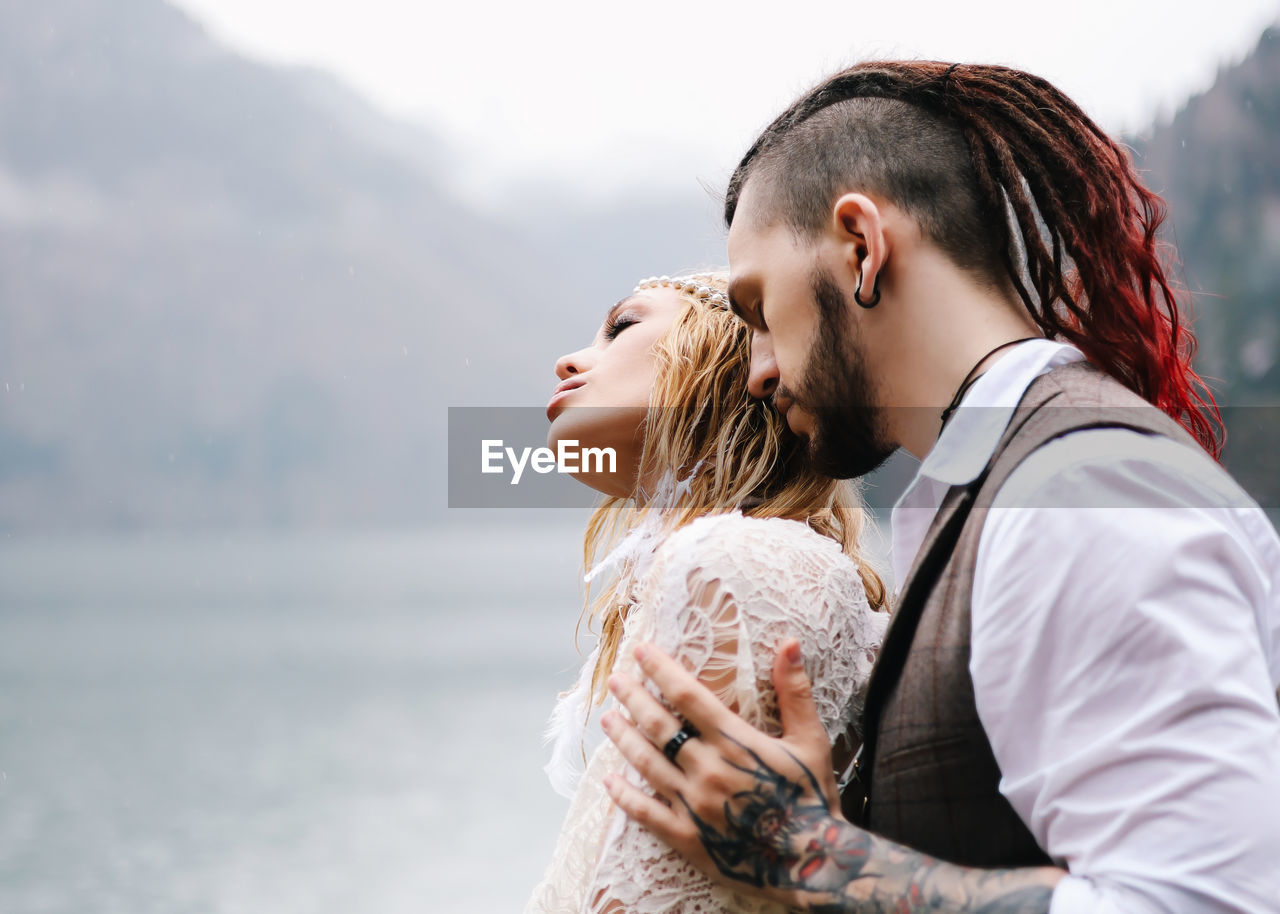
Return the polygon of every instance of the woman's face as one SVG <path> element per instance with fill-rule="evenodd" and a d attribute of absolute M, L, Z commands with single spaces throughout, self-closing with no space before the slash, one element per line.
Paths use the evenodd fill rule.
<path fill-rule="evenodd" d="M 669 329 L 684 305 L 683 297 L 672 288 L 658 287 L 637 292 L 612 307 L 591 345 L 558 359 L 555 370 L 561 381 L 546 408 L 549 420 L 548 445 L 554 449 L 560 443 L 577 442 L 576 448 L 612 448 L 616 455 L 616 473 L 578 472 L 576 479 L 606 494 L 628 496 L 633 491 L 643 443 L 642 423 L 647 411 L 656 374 L 654 346 Z"/>

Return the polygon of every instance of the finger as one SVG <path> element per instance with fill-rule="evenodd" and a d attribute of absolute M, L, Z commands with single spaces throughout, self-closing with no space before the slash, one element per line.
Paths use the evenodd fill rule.
<path fill-rule="evenodd" d="M 611 799 L 631 819 L 639 823 L 668 845 L 678 850 L 688 847 L 697 840 L 696 831 L 691 822 L 681 817 L 673 806 L 665 805 L 656 798 L 648 796 L 617 773 L 605 776 L 604 784 Z"/>
<path fill-rule="evenodd" d="M 713 757 L 717 753 L 696 737 L 688 739 L 677 750 L 677 757 L 673 760 L 665 759 L 665 748 L 669 742 L 685 724 L 673 715 L 645 688 L 633 677 L 618 672 L 609 678 L 608 685 L 611 693 L 627 708 L 634 722 L 624 721 L 626 725 L 638 729 L 652 746 L 662 750 L 661 758 L 669 765 L 674 761 L 676 767 L 686 772 L 694 770 L 699 761 L 705 762 L 704 754 L 711 753 Z"/>
<path fill-rule="evenodd" d="M 795 639 L 788 639 L 781 644 L 775 656 L 773 671 L 773 677 L 783 735 L 788 742 L 806 747 L 812 747 L 821 752 L 829 751 L 830 740 L 822 723 L 813 698 L 812 686 L 803 666 L 799 642 Z"/>
<path fill-rule="evenodd" d="M 692 722 L 705 737 L 714 740 L 720 732 L 730 732 L 742 721 L 731 711 L 708 689 L 678 663 L 652 645 L 642 644 L 635 649 L 635 658 L 646 675 L 657 687 L 665 699 L 673 706 L 683 719 Z M 667 731 L 668 739 L 678 726 Z"/>
<path fill-rule="evenodd" d="M 637 726 L 655 745 L 664 746 L 682 726 L 682 722 L 673 715 L 646 689 L 633 677 L 626 674 L 618 673 L 609 677 L 608 689 L 628 711 Z"/>
<path fill-rule="evenodd" d="M 657 792 L 668 798 L 675 797 L 683 787 L 684 779 L 683 772 L 673 764 L 630 722 L 613 710 L 602 716 L 601 723 L 608 737 L 615 745 L 621 754 Z"/>

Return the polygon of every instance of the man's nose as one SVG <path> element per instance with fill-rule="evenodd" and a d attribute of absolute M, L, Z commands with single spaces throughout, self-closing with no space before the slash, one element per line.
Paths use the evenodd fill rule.
<path fill-rule="evenodd" d="M 773 394 L 779 382 L 779 375 L 774 355 L 767 339 L 757 332 L 752 338 L 751 355 L 748 379 L 748 393 L 756 399 L 766 399 Z"/>

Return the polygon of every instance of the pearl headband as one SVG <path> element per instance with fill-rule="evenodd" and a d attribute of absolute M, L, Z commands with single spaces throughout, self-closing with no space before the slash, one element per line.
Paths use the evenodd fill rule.
<path fill-rule="evenodd" d="M 664 276 L 651 277 L 642 280 L 635 286 L 634 293 L 647 289 L 662 287 L 669 287 L 694 297 L 712 306 L 729 310 L 729 303 L 727 295 L 718 289 L 703 283 L 691 276 L 677 277 Z"/>

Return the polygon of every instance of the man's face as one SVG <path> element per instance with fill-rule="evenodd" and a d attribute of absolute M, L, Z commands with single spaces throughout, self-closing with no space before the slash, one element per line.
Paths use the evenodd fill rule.
<path fill-rule="evenodd" d="M 875 388 L 851 320 L 852 302 L 821 262 L 817 247 L 806 244 L 786 225 L 759 223 L 752 208 L 751 184 L 747 185 L 729 232 L 730 294 L 734 309 L 753 329 L 752 362 L 748 388 L 753 396 L 772 399 L 793 432 L 808 439 L 808 457 L 817 471 L 841 478 L 863 475 L 879 466 L 895 449 L 886 439 L 882 411 L 875 403 Z"/>

